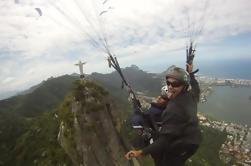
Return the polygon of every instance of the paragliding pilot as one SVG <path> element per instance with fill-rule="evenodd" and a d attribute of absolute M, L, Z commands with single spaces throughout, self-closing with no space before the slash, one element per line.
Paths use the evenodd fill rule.
<path fill-rule="evenodd" d="M 184 165 L 187 159 L 195 153 L 199 146 L 201 139 L 201 135 L 200 130 L 198 126 L 197 109 L 197 104 L 199 100 L 200 89 L 198 83 L 195 78 L 192 64 L 187 64 L 187 71 L 181 68 L 177 67 L 171 67 L 168 71 L 166 75 L 166 83 L 168 88 L 167 95 L 168 99 L 168 103 L 165 108 L 162 112 L 160 117 L 161 119 L 161 125 L 157 130 L 154 135 L 155 135 L 153 142 L 144 147 L 139 150 L 132 150 L 128 152 L 125 156 L 128 160 L 132 158 L 144 155 L 151 154 L 154 160 L 156 166 L 179 165 L 177 166 Z M 192 91 L 190 87 L 190 86 L 192 86 Z"/>

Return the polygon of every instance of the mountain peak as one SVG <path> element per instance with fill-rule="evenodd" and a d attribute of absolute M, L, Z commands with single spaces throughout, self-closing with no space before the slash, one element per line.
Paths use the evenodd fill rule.
<path fill-rule="evenodd" d="M 136 65 L 133 64 L 129 67 L 135 70 L 140 70 L 140 68 Z"/>
<path fill-rule="evenodd" d="M 123 70 L 127 70 L 138 71 L 142 71 L 139 67 L 135 65 L 132 65 L 128 67 L 123 68 L 125 69 Z"/>
<path fill-rule="evenodd" d="M 60 122 L 60 128 L 58 136 L 58 140 L 60 144 L 65 150 L 75 165 L 120 165 L 125 166 L 130 163 L 123 157 L 127 150 L 125 142 L 121 142 L 122 138 L 117 128 L 121 125 L 122 122 L 118 120 L 118 110 L 114 110 L 111 104 L 108 100 L 108 93 L 102 87 L 91 81 L 87 80 L 79 80 L 75 82 L 73 90 L 73 95 L 65 100 L 58 112 L 58 118 Z"/>

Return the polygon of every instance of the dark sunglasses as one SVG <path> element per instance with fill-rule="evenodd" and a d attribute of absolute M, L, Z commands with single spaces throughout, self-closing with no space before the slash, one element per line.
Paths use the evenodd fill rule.
<path fill-rule="evenodd" d="M 173 87 L 179 87 L 183 85 L 181 82 L 176 82 L 178 81 L 172 82 L 166 81 L 167 86 L 171 86 L 170 85 Z"/>

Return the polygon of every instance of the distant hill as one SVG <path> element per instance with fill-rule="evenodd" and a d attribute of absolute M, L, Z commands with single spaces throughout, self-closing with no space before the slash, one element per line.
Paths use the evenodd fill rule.
<path fill-rule="evenodd" d="M 16 114 L 25 116 L 30 117 L 34 116 L 43 112 L 52 110 L 54 107 L 60 103 L 68 91 L 71 89 L 73 81 L 78 79 L 77 77 L 73 77 L 68 75 L 63 75 L 65 76 L 62 76 L 44 81 L 37 86 L 33 87 L 29 90 L 26 91 L 26 93 L 3 100 L 0 101 L 0 111 L 11 111 Z"/>
<path fill-rule="evenodd" d="M 1 92 L 0 96 L 0 100 L 2 100 L 8 98 L 9 98 L 18 94 L 20 92 L 16 91 L 9 91 L 5 92 Z"/>
<path fill-rule="evenodd" d="M 161 80 L 161 76 L 157 74 L 148 73 L 140 69 L 137 66 L 133 65 L 130 67 L 123 68 L 122 71 L 124 75 L 131 87 L 137 91 L 139 91 L 143 92 L 148 95 L 159 95 L 161 87 L 162 87 Z M 93 73 L 90 77 L 95 80 L 97 80 L 104 85 L 104 87 L 108 89 L 113 95 L 120 95 L 120 97 L 122 92 L 123 94 L 123 91 L 121 87 L 122 83 L 121 79 L 119 75 L 115 70 L 114 72 L 107 74 Z"/>
<path fill-rule="evenodd" d="M 54 108 L 61 102 L 66 94 L 72 87 L 72 83 L 79 78 L 76 74 L 72 75 L 65 75 L 55 78 L 51 78 L 39 84 L 34 86 L 18 95 L 7 99 L 0 100 L 0 111 L 11 111 L 17 114 L 29 117 L 35 116 L 43 112 L 52 110 Z M 123 69 L 123 73 L 130 84 L 136 91 L 141 91 L 149 95 L 158 95 L 160 91 L 161 86 L 160 79 L 157 75 L 145 72 L 137 67 L 131 66 Z M 128 95 L 126 91 L 121 89 L 121 80 L 117 72 L 113 72 L 108 74 L 93 73 L 87 77 L 98 82 L 114 96 L 119 96 L 125 99 Z"/>

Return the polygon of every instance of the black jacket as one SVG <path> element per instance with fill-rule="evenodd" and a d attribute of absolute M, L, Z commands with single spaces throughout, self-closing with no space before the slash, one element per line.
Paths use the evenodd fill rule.
<path fill-rule="evenodd" d="M 185 91 L 180 94 L 174 99 L 170 100 L 166 108 L 162 114 L 162 126 L 159 131 L 159 136 L 156 141 L 152 144 L 143 149 L 143 154 L 153 153 L 157 153 L 177 144 L 193 144 L 198 145 L 201 140 L 201 135 L 198 123 L 197 112 L 197 104 L 199 100 L 199 96 L 200 92 L 198 83 L 195 79 L 193 75 L 191 75 L 191 79 L 192 91 Z"/>

